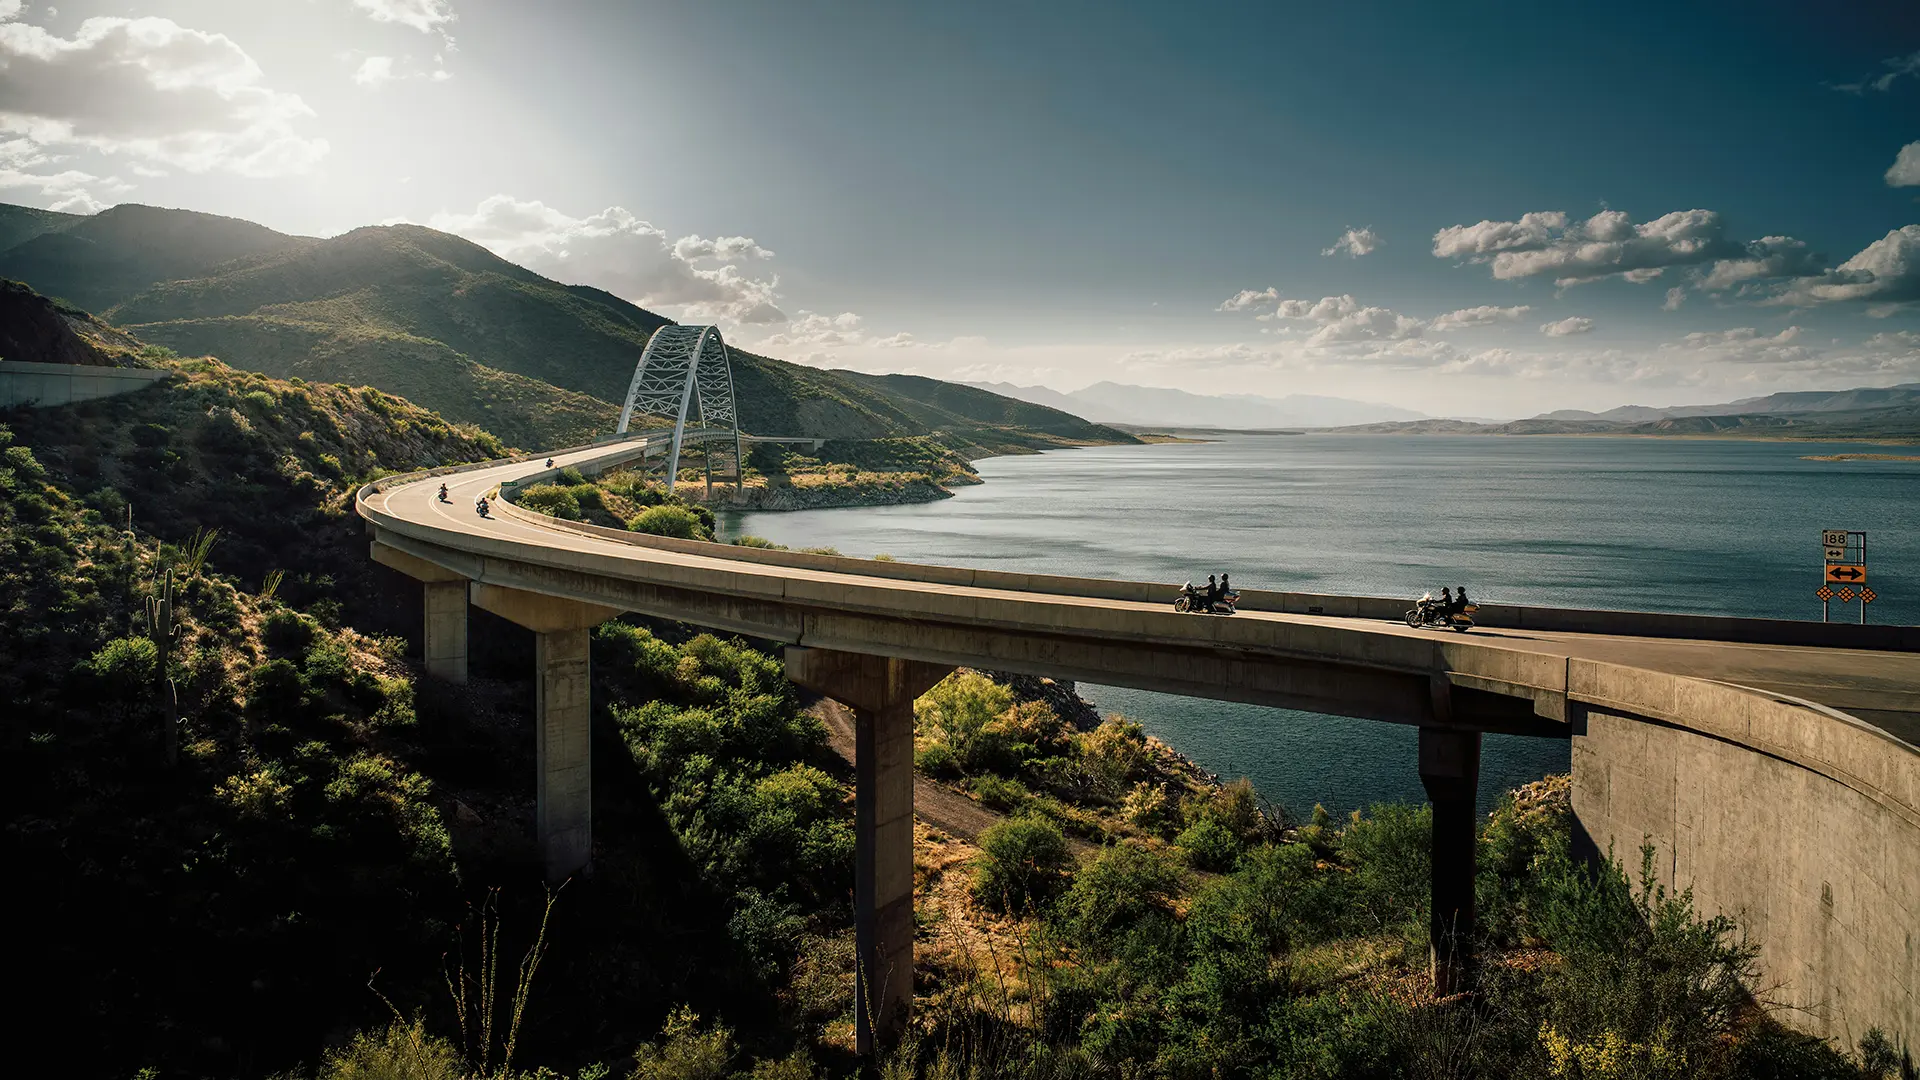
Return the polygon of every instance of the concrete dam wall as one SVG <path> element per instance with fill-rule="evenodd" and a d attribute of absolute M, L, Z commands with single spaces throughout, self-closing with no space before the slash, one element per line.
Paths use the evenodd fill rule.
<path fill-rule="evenodd" d="M 1781 1020 L 1852 1047 L 1873 1026 L 1910 1051 L 1920 1046 L 1920 782 L 1920 754 L 1869 725 L 1811 704 L 1734 693 L 1708 703 L 1695 694 L 1687 709 L 1666 708 L 1647 697 L 1619 708 L 1588 706 L 1573 738 L 1573 807 L 1577 822 L 1602 856 L 1609 852 L 1636 880 L 1643 840 L 1654 845 L 1656 880 L 1670 890 L 1691 889 L 1699 913 L 1731 915 L 1759 948 L 1761 998 L 1787 1008 Z M 1710 725 L 1686 717 L 1714 716 Z"/>
<path fill-rule="evenodd" d="M 0 360 L 0 408 L 52 407 L 119 395 L 147 388 L 171 376 L 171 372 L 164 370 Z"/>

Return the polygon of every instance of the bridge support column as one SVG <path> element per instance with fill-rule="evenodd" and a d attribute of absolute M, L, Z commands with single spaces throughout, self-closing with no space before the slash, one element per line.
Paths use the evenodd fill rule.
<path fill-rule="evenodd" d="M 535 632 L 536 700 L 535 730 L 537 782 L 536 833 L 549 881 L 560 881 L 588 867 L 591 853 L 590 628 L 619 614 L 615 609 L 475 582 L 472 588 L 472 603 Z"/>
<path fill-rule="evenodd" d="M 911 1011 L 913 979 L 913 701 L 952 671 L 950 667 L 877 656 L 794 647 L 785 650 L 786 672 L 794 683 L 847 705 L 855 715 L 856 827 L 856 1041 L 859 1054 L 870 1055 L 897 1036 Z"/>
<path fill-rule="evenodd" d="M 371 557 L 375 561 L 423 582 L 424 610 L 422 655 L 428 674 L 455 683 L 467 682 L 467 607 L 468 579 L 463 575 L 376 541 L 371 546 Z"/>
<path fill-rule="evenodd" d="M 1419 733 L 1419 772 L 1432 808 L 1432 870 L 1430 912 L 1430 970 L 1435 996 L 1455 994 L 1473 986 L 1475 958 L 1476 800 L 1482 733 L 1422 726 Z"/>
<path fill-rule="evenodd" d="M 450 581 L 426 582 L 423 587 L 425 606 L 423 654 L 426 669 L 429 675 L 457 684 L 465 684 L 468 678 L 468 583 L 464 578 Z"/>

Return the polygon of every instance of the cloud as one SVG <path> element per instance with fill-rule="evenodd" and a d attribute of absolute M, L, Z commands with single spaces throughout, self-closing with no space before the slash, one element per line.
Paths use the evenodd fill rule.
<path fill-rule="evenodd" d="M 1364 227 L 1359 229 L 1349 228 L 1328 248 L 1322 251 L 1323 256 L 1331 256 L 1342 253 L 1357 258 L 1368 254 L 1377 249 L 1382 241 L 1378 234 L 1369 227 Z"/>
<path fill-rule="evenodd" d="M 421 70 L 413 64 L 411 56 L 398 60 L 389 56 L 374 55 L 366 57 L 356 70 L 352 79 L 357 84 L 373 90 L 392 82 L 417 80 L 422 81 L 441 82 L 451 78 L 451 74 L 442 67 L 437 66 L 432 70 Z M 402 64 L 414 70 L 401 71 Z M 440 59 L 436 55 L 436 66 Z"/>
<path fill-rule="evenodd" d="M 1424 322 L 1381 307 L 1361 305 L 1352 295 L 1330 296 L 1317 301 L 1280 299 L 1276 290 L 1270 288 L 1262 292 L 1244 290 L 1224 303 L 1219 310 L 1232 311 L 1257 310 L 1263 306 L 1274 309 L 1257 316 L 1258 320 L 1301 319 L 1317 324 L 1318 329 L 1303 342 L 1307 347 L 1366 341 L 1392 341 L 1418 337 L 1426 327 Z"/>
<path fill-rule="evenodd" d="M 1617 275 L 1636 283 L 1651 281 L 1666 269 L 1741 255 L 1743 248 L 1725 238 L 1719 213 L 1697 209 L 1670 213 L 1638 225 L 1624 211 L 1604 210 L 1583 221 L 1573 221 L 1562 211 L 1527 213 L 1516 221 L 1490 221 L 1445 228 L 1434 234 L 1433 255 L 1491 265 L 1493 278 L 1509 280 L 1552 274 L 1562 287 Z"/>
<path fill-rule="evenodd" d="M 1674 287 L 1667 290 L 1665 301 L 1662 306 L 1662 310 L 1669 311 L 1677 311 L 1685 301 L 1687 291 L 1682 287 Z"/>
<path fill-rule="evenodd" d="M 1899 151 L 1893 164 L 1885 173 L 1886 183 L 1892 187 L 1920 186 L 1920 140 L 1906 145 Z"/>
<path fill-rule="evenodd" d="M 1920 225 L 1909 225 L 1890 232 L 1832 270 L 1816 278 L 1805 279 L 1773 298 L 1770 303 L 1804 305 L 1829 302 L 1864 301 L 1882 304 L 1920 301 Z"/>
<path fill-rule="evenodd" d="M 1749 365 L 1762 364 L 1774 365 L 1799 363 L 1814 357 L 1814 350 L 1797 342 L 1804 332 L 1797 326 L 1789 326 L 1773 336 L 1762 335 L 1753 327 L 1736 328 L 1723 331 L 1689 333 L 1678 342 L 1660 346 L 1663 352 L 1693 354 L 1688 358 L 1697 362 Z"/>
<path fill-rule="evenodd" d="M 774 257 L 774 253 L 761 247 L 749 238 L 741 236 L 719 237 L 709 240 L 696 234 L 683 237 L 676 241 L 673 248 L 675 255 L 683 260 L 708 259 L 724 260 L 749 258 L 766 259 Z"/>
<path fill-rule="evenodd" d="M 1770 236 L 1747 244 L 1745 252 L 1739 257 L 1717 261 L 1699 282 L 1700 288 L 1713 292 L 1722 291 L 1745 282 L 1758 280 L 1818 276 L 1824 273 L 1825 256 L 1810 251 L 1804 242 L 1786 236 Z"/>
<path fill-rule="evenodd" d="M 451 3 L 446 0 L 352 0 L 353 6 L 378 22 L 398 24 L 424 33 L 445 32 L 442 28 L 456 19 Z"/>
<path fill-rule="evenodd" d="M 1880 74 L 1864 77 L 1856 82 L 1844 84 L 1831 84 L 1833 89 L 1862 96 L 1869 89 L 1883 93 L 1888 92 L 1897 80 L 1904 75 L 1920 75 L 1920 50 L 1911 54 L 1889 58 L 1883 61 L 1882 65 L 1886 70 Z"/>
<path fill-rule="evenodd" d="M 37 26 L 10 21 L 11 14 L 0 8 L 0 134 L 23 136 L 39 147 L 83 147 L 198 173 L 219 170 L 260 177 L 304 172 L 328 152 L 326 140 L 299 135 L 296 125 L 314 114 L 299 96 L 271 89 L 253 58 L 225 35 L 184 28 L 166 18 L 90 18 L 81 24 L 72 39 L 63 39 Z"/>
<path fill-rule="evenodd" d="M 1594 329 L 1595 323 L 1591 318 L 1573 316 L 1558 321 L 1541 324 L 1540 331 L 1548 337 L 1562 337 L 1589 333 Z"/>
<path fill-rule="evenodd" d="M 1498 323 L 1517 320 L 1533 310 L 1530 306 L 1522 305 L 1513 307 L 1481 306 L 1457 310 L 1437 316 L 1428 325 L 1429 330 L 1444 331 L 1493 325 Z"/>
<path fill-rule="evenodd" d="M 676 250 L 683 241 L 705 262 L 733 256 L 717 254 L 723 248 L 743 257 L 748 250 L 763 258 L 772 255 L 745 237 L 728 237 L 716 242 L 689 236 L 673 242 L 665 232 L 620 207 L 610 207 L 586 218 L 575 218 L 542 203 L 500 194 L 484 199 L 472 213 L 437 213 L 428 221 L 432 227 L 462 235 L 530 268 L 561 279 L 601 287 L 643 306 L 674 305 L 687 320 L 718 319 L 757 326 L 788 321 L 776 304 L 778 278 L 748 275 L 735 265 L 699 266 Z"/>
<path fill-rule="evenodd" d="M 1237 312 L 1258 309 L 1280 303 L 1280 297 L 1274 286 L 1263 290 L 1242 290 L 1222 303 L 1216 310 L 1223 312 Z"/>
<path fill-rule="evenodd" d="M 26 138 L 0 139 L 0 190 L 37 190 L 50 209 L 68 212 L 95 213 L 111 205 L 101 198 L 130 190 L 132 186 L 114 177 L 102 177 L 79 170 L 69 169 L 54 172 L 34 171 L 56 164 L 60 159 L 46 153 Z"/>

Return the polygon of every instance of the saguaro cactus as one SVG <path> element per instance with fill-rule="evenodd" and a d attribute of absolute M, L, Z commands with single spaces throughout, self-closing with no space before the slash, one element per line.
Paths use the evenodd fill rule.
<path fill-rule="evenodd" d="M 157 709 L 162 718 L 163 753 L 167 764 L 171 766 L 177 762 L 178 738 L 177 693 L 170 672 L 172 644 L 180 637 L 180 627 L 174 620 L 175 593 L 173 570 L 169 568 L 162 579 L 156 579 L 153 592 L 145 601 L 148 636 L 156 648 L 158 690 L 165 691 Z"/>

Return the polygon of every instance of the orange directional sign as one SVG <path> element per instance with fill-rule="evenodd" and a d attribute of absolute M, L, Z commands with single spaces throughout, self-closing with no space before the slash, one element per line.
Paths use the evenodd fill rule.
<path fill-rule="evenodd" d="M 1867 569 L 1865 565 L 1845 564 L 1830 564 L 1825 567 L 1826 575 L 1825 580 L 1829 582 L 1847 584 L 1857 584 L 1864 583 L 1867 578 Z"/>

